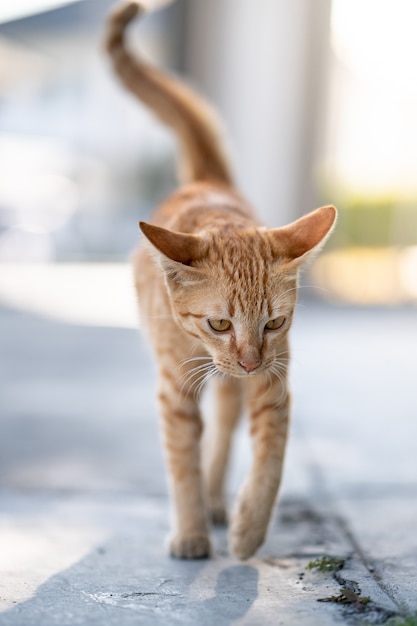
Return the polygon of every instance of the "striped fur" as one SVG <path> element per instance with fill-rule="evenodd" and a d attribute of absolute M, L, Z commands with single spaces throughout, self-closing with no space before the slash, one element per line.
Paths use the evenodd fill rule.
<path fill-rule="evenodd" d="M 230 547 L 237 557 L 245 559 L 253 555 L 264 540 L 279 488 L 287 438 L 290 398 L 287 375 L 289 360 L 288 335 L 296 301 L 297 276 L 300 265 L 320 248 L 332 229 L 336 214 L 334 207 L 323 207 L 285 227 L 270 229 L 263 228 L 246 202 L 235 189 L 215 117 L 201 98 L 177 81 L 139 59 L 134 59 L 125 47 L 124 30 L 130 20 L 141 11 L 139 4 L 131 2 L 115 10 L 109 21 L 107 48 L 113 59 L 116 71 L 126 86 L 175 132 L 183 149 L 188 181 L 155 211 L 150 223 L 140 223 L 145 240 L 132 257 L 142 320 L 154 349 L 159 370 L 158 397 L 164 443 L 176 520 L 170 544 L 171 555 L 182 558 L 202 558 L 210 554 L 209 521 L 224 522 L 227 518 L 224 494 L 224 482 L 232 436 L 243 405 L 247 407 L 253 447 L 253 466 L 239 495 L 230 523 Z M 203 474 L 200 449 L 203 426 L 199 406 L 199 394 L 211 378 L 215 387 L 215 432 L 210 446 L 205 451 L 207 471 Z"/>

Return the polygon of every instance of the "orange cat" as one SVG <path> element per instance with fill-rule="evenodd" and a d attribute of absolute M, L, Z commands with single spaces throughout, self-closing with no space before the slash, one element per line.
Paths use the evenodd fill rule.
<path fill-rule="evenodd" d="M 232 433 L 244 404 L 248 412 L 253 448 L 252 467 L 239 495 L 230 523 L 230 542 L 233 553 L 241 559 L 250 558 L 264 541 L 280 483 L 288 429 L 290 402 L 287 377 L 289 358 L 288 336 L 296 300 L 297 274 L 301 265 L 321 247 L 335 223 L 336 211 L 330 206 L 320 208 L 285 227 L 270 229 L 263 227 L 235 188 L 215 116 L 201 99 L 187 87 L 142 60 L 132 58 L 124 43 L 124 28 L 142 8 L 137 2 L 129 2 L 115 10 L 109 21 L 107 47 L 117 72 L 124 84 L 176 133 L 183 151 L 185 184 L 154 212 L 151 223 L 139 223 L 146 240 L 133 257 L 135 277 L 142 319 L 146 325 L 155 353 L 159 371 L 158 397 L 166 456 L 176 514 L 176 525 L 170 544 L 170 555 L 182 558 L 205 558 L 210 554 L 209 521 L 225 522 L 226 514 L 223 486 Z M 198 400 L 201 389 L 211 377 L 215 383 L 216 401 L 216 434 L 207 477 L 202 474 L 200 455 L 201 421 Z"/>

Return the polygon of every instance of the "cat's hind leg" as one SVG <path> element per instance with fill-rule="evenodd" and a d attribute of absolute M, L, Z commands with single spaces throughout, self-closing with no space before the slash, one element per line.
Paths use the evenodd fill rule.
<path fill-rule="evenodd" d="M 214 422 L 208 442 L 208 448 L 206 452 L 206 483 L 209 511 L 213 524 L 225 524 L 227 520 L 227 511 L 224 490 L 224 486 L 233 433 L 239 419 L 242 407 L 242 389 L 240 380 L 229 377 L 218 377 L 215 381 L 215 409 Z"/>

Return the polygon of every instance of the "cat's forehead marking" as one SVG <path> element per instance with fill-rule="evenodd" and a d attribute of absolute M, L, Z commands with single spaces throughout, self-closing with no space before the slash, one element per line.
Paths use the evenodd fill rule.
<path fill-rule="evenodd" d="M 278 316 L 290 306 L 292 306 L 293 302 L 295 287 L 294 278 L 281 277 L 278 280 L 266 267 L 261 275 L 266 279 L 263 281 L 255 279 L 253 281 L 237 280 L 229 284 L 229 289 L 226 297 L 228 314 L 230 319 L 238 318 L 249 323 L 255 319 L 262 320 L 266 318 L 271 319 Z"/>
<path fill-rule="evenodd" d="M 269 291 L 261 282 L 256 280 L 251 283 L 245 279 L 229 283 L 229 287 L 227 297 L 227 307 L 229 315 L 231 319 L 236 318 L 247 321 L 255 319 L 260 319 L 269 314 L 272 309 L 272 303 Z"/>
<path fill-rule="evenodd" d="M 222 271 L 227 287 L 227 303 L 230 316 L 251 317 L 263 315 L 268 308 L 268 278 L 271 261 L 270 253 L 261 234 L 255 230 L 250 233 L 243 233 L 238 236 L 232 237 L 226 242 L 222 242 L 220 249 L 221 253 L 221 263 Z"/>

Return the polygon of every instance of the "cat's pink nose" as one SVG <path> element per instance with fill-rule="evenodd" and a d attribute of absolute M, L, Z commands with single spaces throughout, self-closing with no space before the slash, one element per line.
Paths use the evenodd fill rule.
<path fill-rule="evenodd" d="M 249 373 L 253 371 L 258 368 L 261 364 L 261 360 L 257 359 L 252 359 L 254 360 L 245 360 L 239 361 L 239 364 Z"/>

